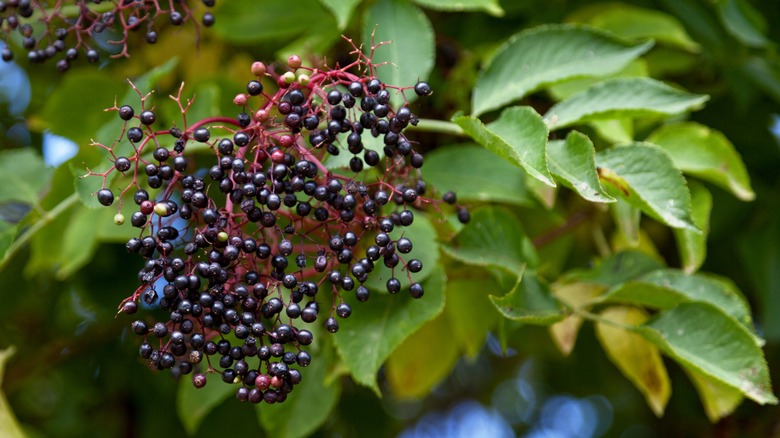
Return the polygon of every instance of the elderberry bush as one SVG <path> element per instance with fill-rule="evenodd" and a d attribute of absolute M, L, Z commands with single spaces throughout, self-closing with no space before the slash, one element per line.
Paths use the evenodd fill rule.
<path fill-rule="evenodd" d="M 154 368 L 192 376 L 193 385 L 199 388 L 216 379 L 235 387 L 239 401 L 281 403 L 302 379 L 301 370 L 313 361 L 309 348 L 320 323 L 332 334 L 353 311 L 344 296 L 353 293 L 359 303 L 369 300 L 372 293 L 397 294 L 406 288 L 411 298 L 423 298 L 424 288 L 412 275 L 426 268 L 420 260 L 411 256 L 415 242 L 398 231 L 412 226 L 423 208 L 434 206 L 434 213 L 454 208 L 462 222 L 468 221 L 468 212 L 450 191 L 435 199 L 419 173 L 425 160 L 403 130 L 419 121 L 406 102 L 393 106 L 392 97 L 405 91 L 426 97 L 432 90 L 424 81 L 408 87 L 391 86 L 376 79 L 370 59 L 361 57 L 341 69 L 318 69 L 301 66 L 301 59 L 293 55 L 282 73 L 256 61 L 250 68 L 255 77 L 232 101 L 241 109 L 237 116 L 215 116 L 195 121 L 185 118 L 192 102 L 173 97 L 181 111 L 183 126 L 160 127 L 156 111 L 148 106 L 149 95 L 141 95 L 141 107 L 115 106 L 111 108 L 124 123 L 119 138 L 111 144 L 94 143 L 108 153 L 113 164 L 104 172 L 90 171 L 90 176 L 103 179 L 103 187 L 95 195 L 102 206 L 120 206 L 114 221 L 137 228 L 139 233 L 127 242 L 127 250 L 140 256 L 139 287 L 120 304 L 120 313 L 135 314 L 143 308 L 152 311 L 131 323 L 131 330 L 142 339 L 138 354 Z M 388 268 L 384 291 L 369 290 L 365 281 L 379 274 L 379 264 Z M 351 157 L 341 171 L 333 171 L 326 165 L 338 155 Z M 384 146 L 378 152 L 363 143 L 378 138 Z"/>
<path fill-rule="evenodd" d="M 214 24 L 215 18 L 209 9 L 215 5 L 215 0 L 204 0 L 200 2 L 207 10 L 200 15 L 200 24 L 195 18 L 196 11 L 192 1 L 177 0 L 159 1 L 133 0 L 110 1 L 104 0 L 76 0 L 52 1 L 26 0 L 0 0 L 0 38 L 7 43 L 15 32 L 21 37 L 21 48 L 25 50 L 28 61 L 32 63 L 42 63 L 52 59 L 59 71 L 67 71 L 72 63 L 82 56 L 92 64 L 100 59 L 96 35 L 104 34 L 107 43 L 122 47 L 113 57 L 129 56 L 129 45 L 132 33 L 143 33 L 143 39 L 150 44 L 157 43 L 161 29 L 167 26 L 179 26 L 189 22 L 208 27 Z M 7 45 L 2 50 L 0 57 L 8 63 L 14 59 L 14 51 Z"/>

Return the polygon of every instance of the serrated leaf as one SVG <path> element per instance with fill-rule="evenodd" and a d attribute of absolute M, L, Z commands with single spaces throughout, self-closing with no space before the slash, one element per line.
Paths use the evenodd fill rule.
<path fill-rule="evenodd" d="M 361 0 L 319 0 L 335 17 L 338 23 L 338 28 L 342 30 L 347 26 L 354 10 Z"/>
<path fill-rule="evenodd" d="M 613 287 L 652 271 L 662 268 L 663 266 L 659 261 L 642 252 L 636 251 L 623 251 L 625 252 L 614 253 L 605 259 L 592 270 L 577 270 L 568 272 L 565 277 L 570 280 L 573 280 L 598 284 L 607 287 Z"/>
<path fill-rule="evenodd" d="M 747 2 L 744 0 L 718 0 L 718 5 L 717 9 L 721 20 L 726 30 L 733 36 L 745 44 L 752 47 L 764 47 L 770 42 L 765 35 L 767 28 L 767 24 L 763 15 Z"/>
<path fill-rule="evenodd" d="M 772 393 L 769 373 L 763 353 L 751 334 L 744 326 L 711 304 L 700 302 L 681 304 L 673 308 L 662 312 L 642 326 L 637 328 L 637 332 L 660 348 L 666 354 L 683 365 L 696 370 L 720 383 L 740 391 L 747 397 L 761 404 L 777 404 L 778 400 Z"/>
<path fill-rule="evenodd" d="M 248 44 L 269 41 L 288 41 L 307 31 L 313 22 L 328 21 L 332 22 L 332 27 L 336 27 L 336 20 L 318 0 L 297 0 L 293 6 L 286 0 L 265 0 L 261 2 L 253 2 L 250 7 L 246 2 L 234 1 L 228 1 L 220 3 L 219 16 L 212 29 L 225 41 L 241 44 Z"/>
<path fill-rule="evenodd" d="M 637 334 L 601 321 L 596 321 L 595 328 L 597 337 L 608 357 L 618 368 L 642 393 L 656 416 L 661 417 L 671 394 L 671 386 L 669 378 L 658 348 Z M 647 314 L 641 309 L 630 307 L 615 306 L 606 309 L 599 314 L 603 319 L 619 325 L 634 326 L 641 324 L 647 319 Z"/>
<path fill-rule="evenodd" d="M 457 124 L 472 138 L 486 148 L 507 161 L 523 168 L 532 176 L 548 185 L 555 187 L 555 183 L 547 167 L 546 150 L 548 130 L 540 115 L 532 107 L 512 107 L 503 111 L 498 119 L 486 126 L 478 118 L 471 116 L 455 116 L 452 121 Z"/>
<path fill-rule="evenodd" d="M 3 438 L 24 438 L 27 436 L 24 432 L 14 414 L 2 390 L 0 390 L 0 425 L 2 425 Z M 8 347 L 0 351 L 0 384 L 2 384 L 6 363 L 15 352 L 16 350 L 14 346 L 8 346 Z"/>
<path fill-rule="evenodd" d="M 407 254 L 402 254 L 402 259 L 406 261 L 416 258 L 422 262 L 423 270 L 417 273 L 410 273 L 402 268 L 400 264 L 394 270 L 385 266 L 383 262 L 377 262 L 374 270 L 364 285 L 375 291 L 386 291 L 386 281 L 394 276 L 400 279 L 405 279 L 409 274 L 413 282 L 421 282 L 434 272 L 433 268 L 437 265 L 439 258 L 439 247 L 436 230 L 427 216 L 415 209 L 414 223 L 408 227 L 396 227 L 389 235 L 394 241 L 403 236 L 409 238 L 413 244 L 413 250 Z"/>
<path fill-rule="evenodd" d="M 700 234 L 686 229 L 674 229 L 675 238 L 683 269 L 687 273 L 692 273 L 697 271 L 701 266 L 706 258 L 707 252 L 707 237 L 709 233 L 709 228 L 710 216 L 712 208 L 712 196 L 705 186 L 694 181 L 689 181 L 689 188 L 691 193 L 692 205 L 692 210 L 691 215 L 694 223 L 701 232 Z"/>
<path fill-rule="evenodd" d="M 425 156 L 425 164 L 422 170 L 425 181 L 439 192 L 456 191 L 458 200 L 467 202 L 471 201 L 492 202 L 528 206 L 536 205 L 527 192 L 525 181 L 526 173 L 520 168 L 511 164 L 485 148 L 474 145 L 452 145 L 438 148 Z M 469 184 L 463 184 L 464 175 L 468 175 Z"/>
<path fill-rule="evenodd" d="M 545 87 L 576 77 L 600 76 L 612 73 L 621 69 L 631 61 L 647 51 L 652 46 L 652 42 L 648 42 L 636 44 L 625 41 L 605 32 L 583 26 L 567 25 L 550 25 L 537 27 L 511 37 L 496 53 L 492 61 L 478 77 L 472 99 L 472 113 L 476 116 L 501 107 Z"/>
<path fill-rule="evenodd" d="M 549 325 L 562 320 L 566 315 L 550 290 L 549 286 L 532 271 L 527 271 L 518 281 L 514 288 L 504 296 L 490 295 L 489 297 L 492 303 L 505 318 L 527 324 L 540 325 Z"/>
<path fill-rule="evenodd" d="M 648 9 L 622 3 L 597 3 L 592 5 L 588 5 L 578 10 L 568 17 L 568 21 L 578 22 L 596 27 L 628 39 L 652 39 L 666 45 L 684 49 L 693 52 L 698 51 L 700 47 L 687 33 L 683 25 L 674 17 L 658 10 Z"/>
<path fill-rule="evenodd" d="M 592 202 L 615 202 L 615 199 L 606 192 L 599 181 L 595 160 L 595 150 L 593 144 L 587 136 L 573 130 L 567 137 L 565 141 L 552 141 L 548 143 L 547 152 L 551 171 L 556 178 L 568 187 L 574 190 L 585 199 Z"/>
<path fill-rule="evenodd" d="M 427 80 L 433 65 L 435 54 L 435 39 L 432 25 L 423 11 L 408 2 L 399 0 L 380 0 L 365 12 L 363 24 L 363 43 L 370 48 L 371 43 L 390 42 L 377 48 L 373 53 L 372 62 L 377 66 L 376 75 L 383 83 L 398 86 L 412 86 L 419 81 Z M 391 101 L 396 107 L 404 101 L 398 93 L 391 93 Z M 405 90 L 404 94 L 407 101 L 411 101 L 417 98 L 416 92 Z"/>
<path fill-rule="evenodd" d="M 605 287 L 594 283 L 575 282 L 563 284 L 556 282 L 551 285 L 551 289 L 554 296 L 561 302 L 571 309 L 577 309 L 585 305 L 605 291 Z M 574 348 L 577 339 L 578 333 L 584 319 L 575 313 L 573 313 L 562 320 L 550 326 L 549 330 L 552 338 L 558 348 L 564 356 L 568 356 Z"/>
<path fill-rule="evenodd" d="M 649 216 L 673 228 L 684 228 L 700 233 L 691 216 L 691 199 L 685 180 L 668 155 L 663 150 L 650 144 L 637 142 L 626 145 L 604 150 L 596 154 L 596 162 L 600 169 L 600 178 L 610 194 L 623 199 Z"/>
<path fill-rule="evenodd" d="M 731 414 L 742 401 L 744 398 L 743 394 L 738 390 L 728 386 L 699 372 L 691 367 L 683 366 L 684 370 L 694 384 L 709 420 L 714 423 L 720 419 Z"/>
<path fill-rule="evenodd" d="M 341 321 L 341 328 L 335 335 L 335 345 L 344 364 L 356 382 L 372 389 L 379 396 L 379 390 L 376 380 L 377 371 L 388 357 L 404 340 L 415 332 L 425 323 L 440 314 L 444 307 L 446 277 L 442 269 L 436 268 L 424 283 L 425 296 L 416 300 L 402 294 L 395 296 L 384 294 L 375 294 L 367 302 L 359 304 L 361 312 L 355 312 L 349 319 Z M 347 302 L 355 302 L 353 298 Z"/>
<path fill-rule="evenodd" d="M 464 263 L 477 266 L 496 267 L 517 278 L 521 277 L 526 265 L 532 262 L 535 257 L 519 220 L 507 209 L 500 207 L 482 207 L 472 212 L 470 221 L 455 238 L 451 245 L 441 247 L 448 255 Z"/>
<path fill-rule="evenodd" d="M 494 16 L 499 17 L 504 16 L 505 12 L 501 7 L 498 0 L 412 0 L 417 4 L 425 8 L 449 12 L 482 11 Z"/>
<path fill-rule="evenodd" d="M 673 87 L 651 78 L 614 78 L 599 83 L 558 103 L 548 110 L 544 118 L 551 130 L 562 128 L 591 121 L 615 118 L 672 115 L 699 108 L 708 100 L 709 96 L 692 94 Z"/>
<path fill-rule="evenodd" d="M 318 429 L 327 419 L 333 409 L 337 404 L 341 391 L 341 385 L 339 381 L 332 381 L 326 384 L 328 366 L 331 361 L 328 354 L 324 353 L 312 358 L 311 365 L 302 370 L 302 381 L 284 403 L 269 404 L 263 403 L 256 405 L 255 410 L 261 425 L 268 434 L 280 438 L 298 438 L 308 436 Z M 305 422 L 299 417 L 300 413 L 305 413 Z"/>
<path fill-rule="evenodd" d="M 184 376 L 179 380 L 176 403 L 176 407 L 179 418 L 188 434 L 191 436 L 195 434 L 205 417 L 218 406 L 233 395 L 234 395 L 239 386 L 226 384 L 222 382 L 219 374 L 214 373 L 206 374 L 207 378 L 207 383 L 202 389 L 195 388 L 192 382 L 192 376 Z"/>
<path fill-rule="evenodd" d="M 755 194 L 751 188 L 749 176 L 741 157 L 729 140 L 720 132 L 694 122 L 683 122 L 662 126 L 651 134 L 646 141 L 657 145 L 666 151 L 672 159 L 676 167 L 685 173 L 713 183 L 728 190 L 740 199 L 748 201 L 755 198 Z"/>
<path fill-rule="evenodd" d="M 52 174 L 52 169 L 46 166 L 40 155 L 32 148 L 0 150 L 0 172 L 3 176 L 3 182 L 0 186 L 0 203 L 5 204 L 9 201 L 16 201 L 31 205 L 37 205 L 44 189 L 48 184 Z"/>
<path fill-rule="evenodd" d="M 718 308 L 752 331 L 752 318 L 748 304 L 733 283 L 723 278 L 699 274 L 689 275 L 675 269 L 659 269 L 646 274 L 636 279 L 619 285 L 609 290 L 601 299 L 605 302 L 619 302 L 645 306 L 657 309 L 668 309 L 685 302 L 706 302 Z"/>
<path fill-rule="evenodd" d="M 449 318 L 450 326 L 447 330 L 448 336 L 454 338 L 454 342 L 448 342 L 471 358 L 475 358 L 485 342 L 488 332 L 496 326 L 499 316 L 488 297 L 489 292 L 501 290 L 500 286 L 493 278 L 482 275 L 470 275 L 466 277 L 450 278 L 446 290 L 446 303 L 444 312 Z"/>
<path fill-rule="evenodd" d="M 457 346 L 456 342 L 441 342 L 451 336 L 451 325 L 446 313 L 442 313 L 432 320 L 424 324 L 414 335 L 407 338 L 389 357 L 386 364 L 386 374 L 387 382 L 394 396 L 400 399 L 410 399 L 421 398 L 429 394 L 432 388 L 450 374 L 459 357 Z M 422 363 L 427 364 L 421 368 Z"/>

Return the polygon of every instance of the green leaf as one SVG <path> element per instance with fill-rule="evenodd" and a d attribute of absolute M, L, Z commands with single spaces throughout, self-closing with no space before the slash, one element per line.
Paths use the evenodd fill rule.
<path fill-rule="evenodd" d="M 606 80 L 570 97 L 549 109 L 544 118 L 552 130 L 592 121 L 615 118 L 672 115 L 699 108 L 708 100 L 708 96 L 692 94 L 672 87 L 654 79 L 633 77 L 635 78 L 618 78 Z"/>
<path fill-rule="evenodd" d="M 0 425 L 2 425 L 3 435 L 4 438 L 23 438 L 27 436 L 24 432 L 14 414 L 2 390 L 0 390 Z M 6 363 L 15 352 L 15 346 L 8 346 L 8 347 L 0 351 L 0 384 L 2 384 Z"/>
<path fill-rule="evenodd" d="M 744 397 L 741 391 L 726 385 L 697 371 L 697 370 L 690 367 L 684 366 L 682 367 L 693 383 L 703 404 L 705 411 L 709 420 L 714 423 L 720 419 L 731 414 L 742 401 Z"/>
<path fill-rule="evenodd" d="M 361 0 L 320 0 L 320 3 L 328 9 L 335 17 L 338 23 L 338 28 L 341 30 L 345 29 L 351 17 L 354 10 Z"/>
<path fill-rule="evenodd" d="M 523 168 L 533 177 L 554 188 L 555 184 L 547 166 L 546 149 L 548 130 L 540 115 L 532 107 L 511 107 L 503 111 L 498 119 L 486 126 L 478 118 L 471 116 L 455 116 L 452 121 L 460 126 L 471 137 L 486 148 L 507 161 Z"/>
<path fill-rule="evenodd" d="M 477 116 L 491 110 L 499 108 L 538 90 L 572 78 L 592 76 L 602 76 L 618 71 L 652 47 L 652 42 L 635 44 L 618 38 L 608 33 L 591 28 L 573 25 L 551 25 L 537 27 L 511 37 L 496 53 L 492 61 L 480 75 L 475 86 L 472 101 L 472 113 Z"/>
<path fill-rule="evenodd" d="M 18 231 L 19 227 L 18 225 L 9 223 L 0 219 L 0 261 L 3 261 L 6 253 L 14 241 Z M 0 270 L 2 270 L 2 264 L 0 264 Z"/>
<path fill-rule="evenodd" d="M 526 173 L 520 168 L 502 159 L 488 149 L 474 145 L 452 145 L 440 147 L 425 156 L 425 164 L 422 170 L 425 181 L 440 193 L 452 190 L 457 191 L 457 200 L 467 202 L 471 201 L 492 202 L 528 206 L 536 205 L 534 201 L 527 192 L 525 181 Z M 469 184 L 464 184 L 464 175 L 468 175 Z"/>
<path fill-rule="evenodd" d="M 501 288 L 493 278 L 470 271 L 469 274 L 461 278 L 454 278 L 450 276 L 446 289 L 446 302 L 444 314 L 448 315 L 451 326 L 447 329 L 448 337 L 454 338 L 454 342 L 447 343 L 461 348 L 468 357 L 475 358 L 481 349 L 487 337 L 488 332 L 495 327 L 499 317 L 488 297 L 489 292 L 501 290 Z"/>
<path fill-rule="evenodd" d="M 411 252 L 403 255 L 402 259 L 406 261 L 416 258 L 422 262 L 424 269 L 417 273 L 410 273 L 402 269 L 400 265 L 393 270 L 378 262 L 372 274 L 363 285 L 375 291 L 386 291 L 386 281 L 394 276 L 400 279 L 407 278 L 408 273 L 414 282 L 421 282 L 434 272 L 433 268 L 437 265 L 439 258 L 439 247 L 436 230 L 428 217 L 417 210 L 412 210 L 415 212 L 413 225 L 409 227 L 396 227 L 389 235 L 394 241 L 404 235 L 413 242 L 413 248 Z"/>
<path fill-rule="evenodd" d="M 769 42 L 765 35 L 767 28 L 767 24 L 763 15 L 744 0 L 718 0 L 718 10 L 719 16 L 726 30 L 733 36 L 745 44 L 752 47 L 765 47 Z"/>
<path fill-rule="evenodd" d="M 214 373 L 206 374 L 207 378 L 207 383 L 204 387 L 199 389 L 194 387 L 191 376 L 183 376 L 179 381 L 177 394 L 176 407 L 179 418 L 188 434 L 191 436 L 195 434 L 204 418 L 218 406 L 235 393 L 239 386 L 226 384 L 222 382 L 219 374 Z"/>
<path fill-rule="evenodd" d="M 622 77 L 648 77 L 648 62 L 643 58 L 636 58 L 620 70 L 603 77 L 593 77 L 575 78 L 559 83 L 548 88 L 547 92 L 556 100 L 563 100 L 584 90 L 602 81 L 607 77 L 611 78 Z"/>
<path fill-rule="evenodd" d="M 329 357 L 332 353 L 327 353 L 322 349 L 323 354 L 312 357 L 311 365 L 302 370 L 303 377 L 302 381 L 284 403 L 269 404 L 263 403 L 256 405 L 255 409 L 263 429 L 270 435 L 280 438 L 298 438 L 308 436 L 318 429 L 328 418 L 339 399 L 341 391 L 341 383 L 337 380 L 326 383 L 328 367 L 332 362 Z M 305 412 L 305 421 L 298 415 Z"/>
<path fill-rule="evenodd" d="M 645 141 L 658 145 L 667 152 L 672 159 L 676 167 L 684 172 L 715 184 L 728 190 L 740 199 L 748 201 L 756 197 L 751 187 L 748 173 L 740 156 L 732 144 L 722 133 L 694 122 L 681 122 L 662 126 L 652 133 Z"/>
<path fill-rule="evenodd" d="M 637 251 L 623 251 L 611 255 L 605 259 L 592 270 L 577 270 L 567 273 L 566 278 L 572 280 L 598 284 L 607 287 L 612 287 L 620 284 L 647 273 L 663 267 L 657 260 L 644 253 Z"/>
<path fill-rule="evenodd" d="M 442 313 L 432 320 L 424 324 L 413 336 L 409 336 L 389 357 L 386 364 L 386 372 L 387 382 L 394 396 L 400 399 L 408 399 L 421 398 L 429 394 L 430 390 L 450 374 L 459 357 L 458 348 L 456 342 L 442 342 L 443 339 L 448 339 L 451 335 L 452 326 L 446 313 Z M 422 368 L 419 364 L 426 364 Z"/>
<path fill-rule="evenodd" d="M 649 216 L 673 228 L 685 228 L 696 232 L 700 232 L 693 222 L 691 215 L 691 198 L 684 178 L 671 159 L 662 149 L 650 144 L 638 142 L 605 150 L 596 154 L 596 161 L 602 181 L 606 183 L 605 188 L 614 196 L 620 197 Z"/>
<path fill-rule="evenodd" d="M 615 364 L 624 376 L 630 380 L 644 396 L 656 416 L 661 417 L 671 394 L 671 383 L 658 348 L 637 334 L 601 321 L 596 321 L 595 328 L 597 337 L 611 362 Z M 599 314 L 604 320 L 624 326 L 636 326 L 646 321 L 648 317 L 645 311 L 632 307 L 615 306 L 606 309 Z"/>
<path fill-rule="evenodd" d="M 673 229 L 683 269 L 686 273 L 692 273 L 697 271 L 701 266 L 706 258 L 707 250 L 707 238 L 709 231 L 710 214 L 712 209 L 712 196 L 703 184 L 697 183 L 694 181 L 689 181 L 689 188 L 691 193 L 692 205 L 692 210 L 691 215 L 694 223 L 701 232 L 699 233 L 686 229 Z"/>
<path fill-rule="evenodd" d="M 568 21 L 578 22 L 596 27 L 628 39 L 652 39 L 666 45 L 675 47 L 694 52 L 699 50 L 700 46 L 688 35 L 684 27 L 675 17 L 657 10 L 642 8 L 622 3 L 597 3 L 583 7 L 568 17 Z"/>
<path fill-rule="evenodd" d="M 104 72 L 94 71 L 86 71 L 71 75 L 66 75 L 58 86 L 54 88 L 52 94 L 48 97 L 38 118 L 45 128 L 55 134 L 66 137 L 80 145 L 86 145 L 104 123 L 115 117 L 117 113 L 107 113 L 103 110 L 112 106 L 116 95 L 117 80 Z M 78 110 L 74 110 L 73 103 L 78 101 Z"/>
<path fill-rule="evenodd" d="M 248 44 L 269 41 L 288 41 L 307 31 L 312 24 L 321 21 L 330 21 L 336 28 L 336 20 L 318 0 L 298 0 L 293 4 L 285 0 L 266 0 L 249 5 L 245 2 L 237 1 L 228 1 L 221 3 L 219 11 L 219 18 L 213 27 L 214 31 L 225 41 L 241 44 Z"/>
<path fill-rule="evenodd" d="M 681 304 L 674 308 L 662 312 L 642 326 L 637 328 L 638 333 L 655 344 L 670 357 L 685 366 L 689 367 L 718 382 L 741 391 L 745 396 L 761 404 L 777 404 L 778 400 L 772 393 L 769 373 L 763 353 L 751 334 L 745 327 L 710 304 L 699 302 Z"/>
<path fill-rule="evenodd" d="M 549 325 L 562 320 L 566 315 L 562 310 L 560 305 L 553 295 L 548 285 L 530 270 L 521 277 L 513 290 L 503 296 L 490 295 L 490 300 L 499 312 L 506 318 L 528 324 L 541 325 Z"/>
<path fill-rule="evenodd" d="M 3 184 L 0 184 L 0 204 L 5 204 L 9 201 L 18 201 L 30 205 L 37 205 L 44 189 L 48 184 L 53 170 L 47 167 L 38 153 L 32 148 L 23 148 L 0 151 L 0 172 L 3 176 Z"/>
<path fill-rule="evenodd" d="M 513 213 L 503 207 L 483 207 L 474 210 L 470 221 L 455 238 L 451 245 L 442 247 L 448 255 L 464 263 L 477 266 L 496 267 L 516 278 L 520 278 L 527 263 L 534 263 L 536 258 L 529 240 L 524 233 L 521 223 Z"/>
<path fill-rule="evenodd" d="M 552 141 L 548 143 L 547 149 L 551 172 L 565 185 L 574 190 L 585 199 L 591 202 L 615 202 L 614 198 L 607 193 L 601 185 L 596 168 L 594 146 L 587 136 L 573 130 L 567 137 L 565 141 Z"/>
<path fill-rule="evenodd" d="M 614 287 L 600 298 L 606 302 L 619 302 L 645 306 L 658 309 L 668 309 L 686 302 L 706 302 L 718 308 L 752 331 L 752 319 L 748 304 L 735 286 L 728 280 L 721 278 L 699 274 L 689 275 L 675 269 L 658 269 L 641 277 Z"/>
<path fill-rule="evenodd" d="M 505 12 L 501 7 L 498 0 L 412 0 L 417 4 L 426 8 L 448 12 L 483 11 L 491 15 L 498 17 L 504 16 Z"/>
<path fill-rule="evenodd" d="M 364 51 L 370 49 L 371 43 L 390 42 L 379 47 L 373 53 L 372 62 L 379 65 L 376 69 L 376 75 L 383 83 L 398 86 L 412 86 L 422 80 L 427 80 L 433 66 L 435 55 L 435 39 L 432 26 L 426 15 L 417 7 L 405 1 L 397 0 L 378 0 L 366 13 L 363 23 L 363 33 Z M 393 94 L 390 101 L 397 107 L 405 101 L 397 94 Z M 404 94 L 407 102 L 416 99 L 417 95 L 413 91 L 405 90 Z"/>
<path fill-rule="evenodd" d="M 335 335 L 335 345 L 344 364 L 356 382 L 372 389 L 378 395 L 380 394 L 376 379 L 377 372 L 386 359 L 404 340 L 415 332 L 425 323 L 441 313 L 444 307 L 444 293 L 446 278 L 442 269 L 436 268 L 424 283 L 425 296 L 418 300 L 403 295 L 393 296 L 386 294 L 377 294 L 364 303 L 360 303 L 360 312 L 356 312 L 348 319 L 342 321 L 340 329 Z"/>

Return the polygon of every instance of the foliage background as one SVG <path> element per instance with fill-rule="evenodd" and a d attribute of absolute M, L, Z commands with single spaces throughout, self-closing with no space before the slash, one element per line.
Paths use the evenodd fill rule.
<path fill-rule="evenodd" d="M 0 347 L 17 349 L 5 365 L 2 390 L 13 412 L 29 436 L 160 436 L 186 433 L 177 410 L 177 383 L 166 373 L 153 373 L 137 359 L 135 340 L 128 334 L 128 318 L 113 318 L 117 303 L 134 289 L 136 260 L 127 255 L 107 212 L 101 215 L 70 201 L 74 178 L 95 155 L 87 146 L 110 117 L 101 110 L 128 91 L 124 78 L 136 78 L 156 68 L 157 95 L 166 96 L 183 80 L 204 114 L 218 111 L 233 114 L 232 97 L 247 81 L 252 60 L 283 60 L 292 52 L 331 63 L 343 59 L 349 48 L 339 37 L 340 33 L 359 41 L 370 27 L 363 18 L 372 7 L 398 11 L 396 34 L 420 32 L 420 23 L 431 22 L 436 46 L 398 45 L 400 59 L 423 72 L 428 66 L 435 95 L 415 108 L 425 118 L 448 120 L 458 111 L 469 113 L 472 91 L 481 65 L 513 34 L 540 24 L 583 21 L 629 38 L 655 37 L 657 44 L 638 67 L 651 76 L 712 97 L 702 110 L 691 113 L 689 118 L 724 133 L 743 157 L 756 198 L 748 203 L 711 184 L 713 203 L 704 270 L 731 278 L 748 299 L 760 334 L 766 339 L 765 353 L 775 382 L 780 368 L 780 148 L 780 67 L 776 51 L 780 36 L 780 5 L 775 1 L 638 0 L 607 4 L 584 1 L 463 1 L 478 6 L 470 11 L 443 10 L 440 5 L 456 3 L 432 0 L 404 1 L 218 1 L 215 28 L 203 31 L 197 45 L 191 28 L 166 30 L 156 46 L 145 46 L 139 33 L 131 58 L 105 61 L 98 67 L 80 64 L 62 76 L 52 66 L 34 67 L 22 63 L 0 65 L 0 142 L 4 150 L 0 164 L 8 189 L 18 176 L 40 191 L 30 198 L 35 210 L 61 209 L 0 269 Z M 551 342 L 546 328 L 510 327 L 505 358 L 496 326 L 486 338 L 476 329 L 471 360 L 445 348 L 452 339 L 430 338 L 433 355 L 417 361 L 421 351 L 409 351 L 407 367 L 422 368 L 429 379 L 450 375 L 422 400 L 400 400 L 382 370 L 379 381 L 383 399 L 343 376 L 341 398 L 317 433 L 324 436 L 394 435 L 435 430 L 477 430 L 545 436 L 692 436 L 766 436 L 780 432 L 779 408 L 745 402 L 729 417 L 710 425 L 693 388 L 680 367 L 668 362 L 674 391 L 663 418 L 656 418 L 639 393 L 607 359 L 590 324 L 584 326 L 573 354 L 565 359 Z M 230 433 L 264 434 L 252 406 L 228 400 L 208 412 L 194 436 Z M 587 266 L 595 252 L 575 234 L 549 246 L 544 255 L 567 266 Z M 567 217 L 522 205 L 516 208 L 530 237 L 540 236 Z M 655 223 L 644 223 L 652 245 L 673 267 L 680 264 L 671 232 Z M 414 133 L 429 152 L 468 139 L 441 133 Z M 679 27 L 665 28 L 627 5 L 657 11 L 674 18 Z M 522 103 L 544 111 L 554 102 L 542 91 L 526 97 Z M 77 144 L 76 155 L 55 167 L 56 153 L 68 148 L 54 133 Z M 307 422 L 306 404 L 281 422 Z M 5 206 L 3 228 L 20 220 L 20 213 Z M 480 174 L 478 170 L 460 176 L 465 188 Z M 14 233 L 2 228 L 0 240 L 6 248 Z M 649 127 L 636 123 L 637 139 L 648 133 Z M 478 308 L 484 295 L 466 303 L 465 309 Z M 579 201 L 569 195 L 567 206 Z"/>

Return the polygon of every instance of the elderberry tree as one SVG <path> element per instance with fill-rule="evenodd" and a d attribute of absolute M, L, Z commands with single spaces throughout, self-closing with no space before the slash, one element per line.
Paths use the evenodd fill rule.
<path fill-rule="evenodd" d="M 753 430 L 761 437 L 775 429 L 774 389 L 780 334 L 773 265 L 780 227 L 773 198 L 779 162 L 769 116 L 780 112 L 774 43 L 780 18 L 761 1 L 702 2 L 695 0 L 608 3 L 568 2 L 560 7 L 493 0 L 449 0 L 79 1 L 31 2 L 0 0 L 0 30 L 10 62 L 0 64 L 0 131 L 0 142 L 20 146 L 0 151 L 0 334 L 0 432 L 29 429 L 41 436 L 163 435 L 382 436 L 440 436 L 450 431 L 498 436 L 555 434 L 618 435 L 649 427 L 660 434 L 729 436 L 735 430 Z M 57 135 L 74 141 L 75 156 L 55 162 Z M 99 66 L 69 61 L 69 51 L 99 53 Z M 2 88 L 9 78 L 27 73 L 33 89 Z M 66 75 L 29 63 L 51 58 Z"/>

